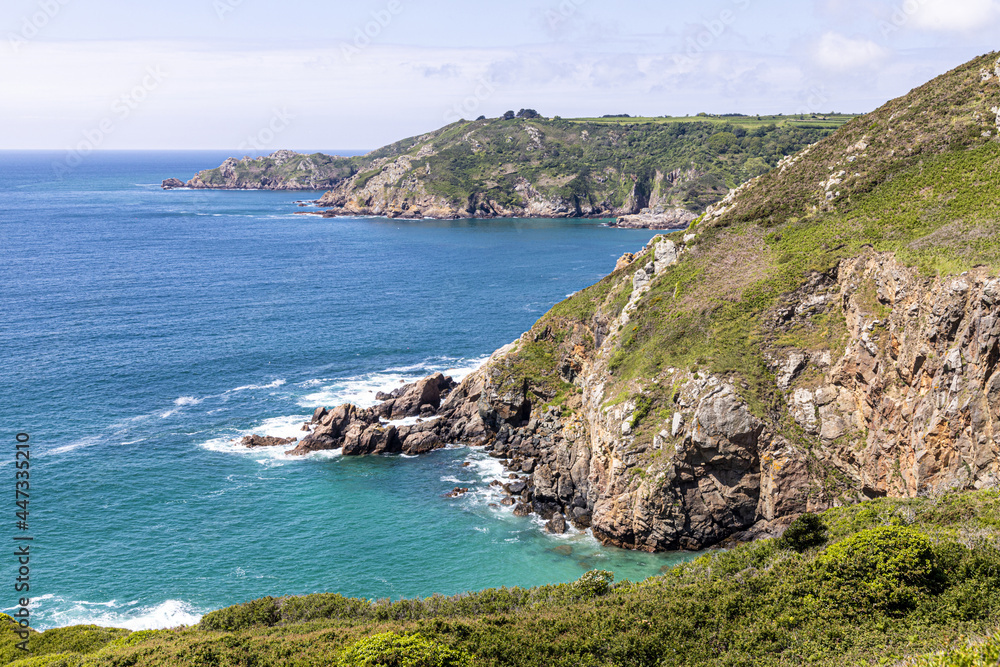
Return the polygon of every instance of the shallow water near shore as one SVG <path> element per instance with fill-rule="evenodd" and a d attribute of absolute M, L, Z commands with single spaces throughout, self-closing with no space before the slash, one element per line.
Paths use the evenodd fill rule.
<path fill-rule="evenodd" d="M 501 472 L 498 463 L 479 451 L 454 446 L 422 457 L 347 458 L 325 453 L 290 461 L 281 450 L 243 450 L 231 442 L 244 434 L 295 435 L 317 405 L 370 404 L 376 394 L 438 370 L 462 376 L 531 326 L 552 304 L 608 274 L 621 254 L 641 248 L 655 232 L 610 229 L 593 220 L 406 221 L 301 217 L 296 203 L 318 193 L 161 191 L 162 178 L 189 176 L 228 157 L 220 153 L 112 153 L 91 155 L 60 179 L 52 171 L 60 153 L 0 153 L 0 285 L 0 336 L 7 350 L 0 418 L 11 451 L 15 432 L 31 434 L 31 507 L 33 624 L 42 629 L 86 622 L 144 629 L 191 623 L 210 610 L 267 595 L 333 592 L 369 598 L 395 598 L 570 581 L 592 568 L 613 570 L 618 578 L 643 579 L 689 555 L 634 553 L 602 547 L 586 533 L 549 537 L 532 518 L 515 518 L 488 486 Z M 460 499 L 444 497 L 456 485 L 472 489 Z M 11 507 L 8 540 L 15 533 Z M 13 607 L 13 592 L 0 605 Z"/>

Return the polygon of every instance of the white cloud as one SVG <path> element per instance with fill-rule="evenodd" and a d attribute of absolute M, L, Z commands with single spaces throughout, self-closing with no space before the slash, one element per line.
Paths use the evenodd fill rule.
<path fill-rule="evenodd" d="M 887 55 L 886 50 L 871 40 L 860 38 L 851 38 L 836 32 L 829 31 L 823 34 L 813 51 L 813 56 L 817 64 L 827 70 L 842 72 L 864 68 L 879 64 Z"/>
<path fill-rule="evenodd" d="M 1000 15 L 1000 4 L 994 0 L 910 0 L 902 6 L 903 13 L 912 14 L 914 26 L 922 29 L 945 32 L 966 32 L 985 28 L 996 22 Z"/>
<path fill-rule="evenodd" d="M 293 118 L 267 149 L 372 148 L 440 127 L 446 118 L 495 116 L 507 109 L 534 108 L 547 115 L 584 116 L 618 113 L 657 115 L 705 112 L 786 113 L 816 106 L 807 100 L 821 98 L 817 110 L 866 111 L 959 63 L 968 56 L 941 52 L 893 56 L 871 42 L 830 32 L 809 49 L 783 54 L 728 50 L 724 41 L 692 58 L 679 59 L 671 44 L 644 43 L 630 53 L 613 49 L 578 49 L 565 45 L 541 45 L 524 48 L 445 48 L 374 44 L 348 60 L 339 46 L 255 50 L 194 42 L 33 42 L 16 53 L 0 46 L 0 123 L 7 131 L 0 138 L 0 148 L 69 148 L 104 127 L 101 148 L 232 148 L 259 134 L 280 110 Z M 166 78 L 153 89 L 141 90 L 150 67 L 162 69 Z M 143 98 L 126 117 L 115 102 L 128 95 Z"/>

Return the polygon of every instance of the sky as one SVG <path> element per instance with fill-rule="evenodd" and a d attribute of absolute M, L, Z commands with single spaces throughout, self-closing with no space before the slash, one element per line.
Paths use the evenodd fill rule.
<path fill-rule="evenodd" d="M 532 108 L 546 116 L 661 115 L 867 112 L 966 61 L 1000 47 L 1000 0 L 700 0 L 696 2 L 611 0 L 351 0 L 173 0 L 166 2 L 107 0 L 4 0 L 0 21 L 0 149 L 207 149 L 257 153 L 286 148 L 297 150 L 371 149 L 460 120 Z"/>

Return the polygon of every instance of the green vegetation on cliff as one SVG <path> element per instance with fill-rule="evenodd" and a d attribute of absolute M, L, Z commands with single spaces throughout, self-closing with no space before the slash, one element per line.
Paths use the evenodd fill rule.
<path fill-rule="evenodd" d="M 393 216 L 419 213 L 423 215 L 619 215 L 650 207 L 686 210 L 697 213 L 723 197 L 731 188 L 774 167 L 780 159 L 830 134 L 842 119 L 825 125 L 797 123 L 778 116 L 766 121 L 735 119 L 630 119 L 626 122 L 548 119 L 538 117 L 457 122 L 430 133 L 396 142 L 363 156 L 343 158 L 317 154 L 307 156 L 284 151 L 259 159 L 227 160 L 221 167 L 201 172 L 186 185 L 206 188 L 331 189 L 323 203 L 343 212 L 374 212 Z"/>
<path fill-rule="evenodd" d="M 11 622 L 0 628 L 0 661 L 14 667 L 104 665 L 252 665 L 256 667 L 310 665 L 508 666 L 537 665 L 798 665 L 893 664 L 903 658 L 965 647 L 971 639 L 992 635 L 1000 622 L 1000 493 L 978 492 L 933 499 L 883 500 L 827 511 L 802 531 L 819 537 L 791 544 L 785 540 L 767 540 L 709 554 L 643 582 L 611 582 L 609 573 L 592 572 L 574 583 L 527 589 L 494 589 L 460 596 L 377 602 L 324 594 L 293 598 L 267 598 L 207 614 L 198 627 L 134 633 L 81 627 L 53 630 L 30 638 L 35 657 L 19 659 Z"/>
<path fill-rule="evenodd" d="M 688 253 L 653 282 L 617 343 L 609 366 L 615 376 L 611 396 L 639 381 L 651 379 L 669 367 L 698 371 L 698 367 L 734 381 L 759 417 L 776 414 L 784 403 L 764 354 L 766 346 L 780 347 L 783 341 L 773 341 L 763 318 L 785 296 L 805 284 L 815 274 L 833 271 L 842 260 L 861 254 L 867 245 L 878 251 L 895 251 L 897 258 L 929 275 L 952 275 L 979 265 L 1000 271 L 1000 124 L 1000 78 L 982 74 L 995 68 L 998 54 L 992 52 L 958 68 L 869 114 L 853 119 L 832 135 L 746 186 L 686 231 L 665 236 L 679 243 L 686 233 L 698 234 Z M 561 328 L 593 323 L 594 312 L 616 316 L 624 303 L 607 299 L 615 280 L 614 275 L 560 303 L 537 324 L 535 330 L 549 326 L 557 338 Z M 817 322 L 794 343 L 835 349 L 844 331 L 843 322 Z M 546 386 L 554 369 L 523 369 L 531 385 Z M 653 410 L 669 408 L 670 392 L 652 389 Z M 639 260 L 619 272 L 622 277 L 634 272 L 647 260 Z"/>
<path fill-rule="evenodd" d="M 419 179 L 428 193 L 444 196 L 459 205 L 477 199 L 516 204 L 518 183 L 525 179 L 544 197 L 585 202 L 595 207 L 605 201 L 613 208 L 626 208 L 630 198 L 635 198 L 635 210 L 647 207 L 656 187 L 656 170 L 666 175 L 675 170 L 690 171 L 675 188 L 674 204 L 699 212 L 733 187 L 772 168 L 778 160 L 827 135 L 829 130 L 765 124 L 750 130 L 731 124 L 671 122 L 615 123 L 595 123 L 565 120 L 516 119 L 457 123 L 414 141 L 405 151 L 397 144 L 395 149 L 415 159 L 413 169 L 397 178 L 396 187 L 412 176 Z M 434 154 L 419 157 L 430 146 Z"/>

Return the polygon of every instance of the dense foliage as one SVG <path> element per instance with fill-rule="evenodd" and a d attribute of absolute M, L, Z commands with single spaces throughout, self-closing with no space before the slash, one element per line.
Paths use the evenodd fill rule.
<path fill-rule="evenodd" d="M 269 598 L 209 613 L 198 627 L 135 633 L 91 628 L 65 628 L 31 636 L 30 644 L 36 657 L 24 659 L 14 647 L 13 623 L 0 628 L 0 664 L 78 667 L 84 665 L 233 665 L 263 667 L 283 665 L 453 665 L 488 666 L 555 665 L 891 665 L 908 656 L 925 665 L 975 665 L 996 654 L 996 643 L 979 646 L 974 639 L 995 633 L 1000 615 L 1000 493 L 976 492 L 935 499 L 879 500 L 817 514 L 830 541 L 826 547 L 812 546 L 799 553 L 778 540 L 766 540 L 711 553 L 643 582 L 612 582 L 610 573 L 594 572 L 574 583 L 527 589 L 493 589 L 465 595 L 390 602 L 352 599 L 330 594 L 291 598 Z M 905 605 L 891 593 L 897 583 L 906 591 Z M 955 650 L 953 659 L 934 654 L 942 650 Z"/>

